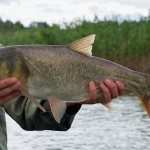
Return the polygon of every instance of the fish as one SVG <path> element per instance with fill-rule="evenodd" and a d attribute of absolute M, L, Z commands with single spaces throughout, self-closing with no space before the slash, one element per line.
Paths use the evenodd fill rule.
<path fill-rule="evenodd" d="M 91 35 L 81 38 L 69 44 L 63 45 L 13 45 L 2 47 L 0 49 L 0 77 L 2 78 L 15 77 L 21 82 L 20 89 L 23 95 L 27 96 L 29 100 L 33 101 L 41 110 L 45 111 L 45 109 L 39 104 L 38 99 L 45 99 L 49 101 L 51 110 L 54 117 L 57 122 L 60 123 L 61 119 L 65 112 L 67 107 L 67 103 L 76 103 L 81 102 L 86 100 L 88 93 L 87 87 L 87 83 L 92 80 L 97 83 L 101 80 L 105 79 L 118 80 L 122 81 L 125 85 L 125 90 L 140 98 L 144 107 L 147 113 L 150 118 L 150 75 L 145 73 L 135 71 L 125 67 L 121 65 L 108 60 L 98 57 L 92 55 L 92 47 L 94 43 L 95 38 L 96 34 L 91 34 Z M 107 107 L 109 105 L 103 104 Z M 98 93 L 102 95 L 102 92 Z"/>

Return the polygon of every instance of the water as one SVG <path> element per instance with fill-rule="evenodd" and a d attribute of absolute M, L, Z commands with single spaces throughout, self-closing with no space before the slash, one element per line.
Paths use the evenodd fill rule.
<path fill-rule="evenodd" d="M 72 125 L 71 129 L 65 132 L 51 131 L 25 131 L 20 128 L 11 118 L 7 116 L 8 132 L 8 146 L 9 150 L 70 150 L 129 150 L 150 150 L 150 145 L 149 147 L 150 139 L 150 119 L 147 118 L 146 114 L 140 104 L 136 97 L 124 97 L 120 99 L 113 101 L 112 106 L 112 110 L 108 110 L 98 104 L 90 106 L 87 105 L 82 107 L 82 108 L 77 115 Z"/>

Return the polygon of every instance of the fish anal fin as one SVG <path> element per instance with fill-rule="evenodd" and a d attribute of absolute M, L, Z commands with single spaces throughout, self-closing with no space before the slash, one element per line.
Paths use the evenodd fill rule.
<path fill-rule="evenodd" d="M 140 97 L 142 103 L 146 111 L 149 118 L 150 118 L 150 97 L 148 98 Z"/>
<path fill-rule="evenodd" d="M 61 123 L 60 122 L 66 111 L 67 105 L 66 106 L 66 102 L 62 101 L 59 101 L 56 97 L 52 96 L 48 98 L 51 110 L 52 113 L 54 118 L 55 119 L 57 123 Z"/>
<path fill-rule="evenodd" d="M 73 42 L 66 46 L 68 47 L 68 48 L 75 51 L 83 54 L 87 56 L 92 56 L 92 45 L 94 42 L 95 38 L 95 34 L 91 34 L 93 35 L 90 35 L 80 39 Z"/>
<path fill-rule="evenodd" d="M 27 87 L 26 87 L 23 85 L 21 85 L 20 90 L 24 96 L 28 97 L 29 99 L 30 100 L 39 108 L 44 112 L 46 112 L 46 110 L 42 107 L 44 106 L 41 106 L 38 102 L 28 91 Z"/>
<path fill-rule="evenodd" d="M 111 107 L 110 103 L 103 103 L 105 104 L 100 103 L 103 105 L 108 109 L 111 109 Z"/>

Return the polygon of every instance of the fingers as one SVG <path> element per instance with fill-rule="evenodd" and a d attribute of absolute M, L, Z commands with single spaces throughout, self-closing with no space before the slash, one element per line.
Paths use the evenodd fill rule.
<path fill-rule="evenodd" d="M 20 84 L 20 83 L 16 78 L 12 77 L 4 80 L 0 80 L 0 105 L 3 105 L 8 101 L 12 99 L 13 99 L 21 94 L 20 90 L 19 92 Z"/>
<path fill-rule="evenodd" d="M 17 82 L 16 83 L 6 87 L 6 88 L 0 90 L 0 98 L 8 95 L 15 91 L 19 90 L 20 84 L 21 83 Z"/>
<path fill-rule="evenodd" d="M 88 96 L 84 102 L 80 102 L 80 104 L 93 104 L 97 103 L 97 96 L 98 98 L 97 93 L 97 88 L 94 82 L 92 81 L 91 80 L 88 84 Z"/>
<path fill-rule="evenodd" d="M 122 95 L 124 88 L 125 88 L 123 83 L 120 81 L 114 81 L 107 79 L 100 82 L 100 89 L 101 89 L 103 94 L 104 100 L 102 103 L 104 103 L 108 102 L 112 99 Z"/>
<path fill-rule="evenodd" d="M 4 97 L 0 98 L 0 105 L 3 105 L 7 102 L 15 98 L 21 94 L 20 91 L 14 91 L 14 92 Z"/>
<path fill-rule="evenodd" d="M 123 89 L 124 91 L 125 87 L 123 83 L 119 81 L 115 81 L 115 85 L 116 84 L 118 88 L 118 92 L 120 96 L 123 94 Z"/>
<path fill-rule="evenodd" d="M 100 90 L 102 90 L 103 96 L 105 100 L 110 100 L 111 98 L 111 94 L 108 88 L 104 83 L 102 80 L 100 83 Z"/>
<path fill-rule="evenodd" d="M 89 94 L 87 100 L 83 103 L 86 104 L 92 104 L 99 103 L 99 102 L 103 104 L 109 103 L 111 100 L 112 99 L 117 97 L 121 95 L 122 95 L 122 93 L 124 89 L 124 84 L 120 81 L 115 81 L 107 79 L 106 80 L 102 80 L 97 88 L 96 84 L 92 81 L 89 82 L 88 90 Z M 98 95 L 98 91 L 99 89 L 102 93 L 102 96 Z"/>
<path fill-rule="evenodd" d="M 107 79 L 103 81 L 104 84 L 107 89 L 107 92 L 104 91 L 102 87 L 102 92 L 103 90 L 105 94 L 109 94 L 108 93 L 111 95 L 110 99 L 115 98 L 118 96 L 119 96 L 118 88 L 114 81 Z"/>
<path fill-rule="evenodd" d="M 3 80 L 0 81 L 0 90 L 5 88 L 11 85 L 16 83 L 17 81 L 17 79 L 13 77 Z"/>
<path fill-rule="evenodd" d="M 90 81 L 89 84 L 89 90 L 88 88 L 89 92 L 89 98 L 92 99 L 97 99 L 97 89 L 95 83 L 92 81 Z"/>

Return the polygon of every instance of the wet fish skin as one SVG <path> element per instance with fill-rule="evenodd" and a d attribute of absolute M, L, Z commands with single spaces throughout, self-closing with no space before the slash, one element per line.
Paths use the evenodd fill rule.
<path fill-rule="evenodd" d="M 11 46 L 0 49 L 0 71 L 4 78 L 8 77 L 13 76 L 20 80 L 23 87 L 34 97 L 38 99 L 48 99 L 52 96 L 56 97 L 59 101 L 74 102 L 80 102 L 86 99 L 87 93 L 86 84 L 87 86 L 88 81 L 93 80 L 96 82 L 108 78 L 114 80 L 119 80 L 124 82 L 127 90 L 134 94 L 142 99 L 143 105 L 147 103 L 145 107 L 150 116 L 150 103 L 149 105 L 150 97 L 150 75 L 134 71 L 129 69 L 125 67 L 102 58 L 95 57 L 90 54 L 89 48 L 84 49 L 91 46 L 92 42 L 86 45 L 89 41 L 89 39 L 86 39 L 80 42 L 84 44 L 82 45 L 71 44 L 67 45 L 29 45 Z M 90 37 L 94 38 L 93 35 Z"/>

